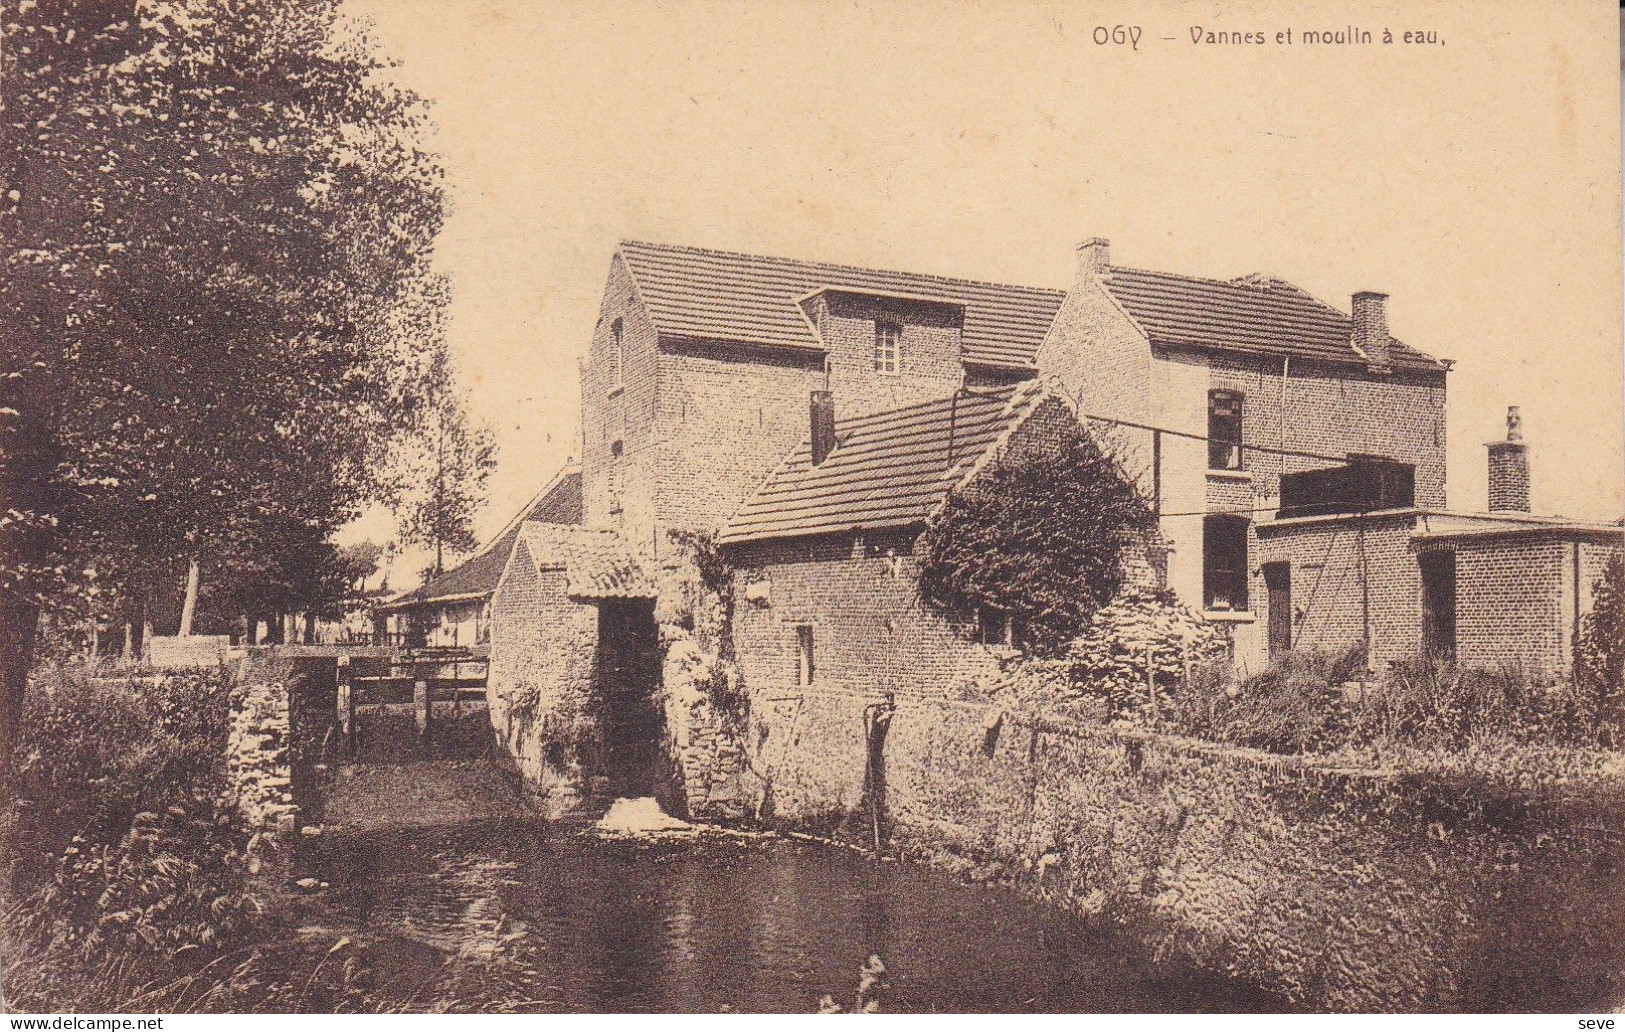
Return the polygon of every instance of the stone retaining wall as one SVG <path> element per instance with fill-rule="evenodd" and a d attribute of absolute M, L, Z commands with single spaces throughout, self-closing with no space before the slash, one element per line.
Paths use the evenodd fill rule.
<path fill-rule="evenodd" d="M 903 852 L 981 877 L 1008 880 L 1092 919 L 1132 927 L 1160 954 L 1177 953 L 1278 992 L 1309 1007 L 1340 1011 L 1588 1009 L 1619 1002 L 1625 949 L 1625 820 L 1617 803 L 1529 804 L 1485 789 L 1378 771 L 1332 769 L 1299 760 L 1163 736 L 1048 723 L 969 704 L 903 700 L 892 719 L 884 747 L 885 814 L 891 842 Z M 867 833 L 863 698 L 810 696 L 753 703 L 750 759 L 778 817 L 824 830 Z"/>

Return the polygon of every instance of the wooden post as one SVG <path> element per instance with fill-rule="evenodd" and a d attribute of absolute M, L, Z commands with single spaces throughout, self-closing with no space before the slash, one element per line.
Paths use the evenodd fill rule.
<path fill-rule="evenodd" d="M 337 659 L 337 707 L 345 755 L 352 758 L 355 754 L 356 736 L 356 708 L 349 656 L 340 655 Z"/>
<path fill-rule="evenodd" d="M 429 682 L 414 669 L 414 710 L 420 742 L 426 749 L 430 742 L 432 723 L 432 700 Z"/>
<path fill-rule="evenodd" d="M 1154 645 L 1148 645 L 1146 651 L 1146 673 L 1148 693 L 1153 725 L 1158 721 L 1157 704 L 1157 697 L 1154 668 Z"/>

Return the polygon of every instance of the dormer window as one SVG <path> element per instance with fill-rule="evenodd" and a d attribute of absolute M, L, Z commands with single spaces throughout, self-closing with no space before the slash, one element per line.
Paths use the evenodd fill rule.
<path fill-rule="evenodd" d="M 900 370 L 901 326 L 891 322 L 877 321 L 875 327 L 874 350 L 874 370 L 886 374 L 897 374 Z"/>
<path fill-rule="evenodd" d="M 610 357 L 612 378 L 611 383 L 613 388 L 620 388 L 623 383 L 623 319 L 617 318 L 612 323 L 610 329 Z"/>
<path fill-rule="evenodd" d="M 1209 457 L 1209 470 L 1242 470 L 1242 425 L 1243 397 L 1238 391 L 1214 390 L 1209 393 L 1208 433 Z"/>

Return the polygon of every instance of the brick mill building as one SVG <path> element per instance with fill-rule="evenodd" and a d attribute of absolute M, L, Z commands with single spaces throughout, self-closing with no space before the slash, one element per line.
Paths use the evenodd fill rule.
<path fill-rule="evenodd" d="M 1181 599 L 1226 630 L 1238 666 L 1255 671 L 1285 647 L 1366 645 L 1375 665 L 1432 648 L 1471 663 L 1512 661 L 1561 673 L 1602 562 L 1621 545 L 1621 529 L 1529 516 L 1526 454 L 1521 438 L 1492 446 L 1492 514 L 1457 514 L 1445 508 L 1447 362 L 1412 348 L 1388 333 L 1384 294 L 1356 293 L 1346 311 L 1268 275 L 1219 280 L 1114 266 L 1105 240 L 1079 246 L 1072 284 L 1056 290 L 634 242 L 617 247 L 582 371 L 581 518 L 645 570 L 643 614 L 629 624 L 624 600 L 609 610 L 589 596 L 570 597 L 570 606 L 599 605 L 593 648 L 631 633 L 640 650 L 655 633 L 654 613 L 685 559 L 673 535 L 717 535 L 739 582 L 735 646 L 750 690 L 874 690 L 876 678 L 927 692 L 982 662 L 1002 645 L 981 614 L 928 613 L 914 591 L 911 543 L 926 515 L 977 461 L 996 461 L 1004 432 L 1019 437 L 1062 412 L 1111 439 L 1159 522 L 1158 570 Z M 506 621 L 533 629 L 549 625 L 535 594 L 515 599 L 512 616 L 499 595 L 493 617 L 493 692 Z M 821 462 L 811 461 L 823 418 L 837 427 Z"/>

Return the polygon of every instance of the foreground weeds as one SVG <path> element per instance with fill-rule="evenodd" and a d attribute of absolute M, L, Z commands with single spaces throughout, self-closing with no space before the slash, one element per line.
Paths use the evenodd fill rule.
<path fill-rule="evenodd" d="M 225 799 L 228 721 L 233 683 L 225 669 L 159 677 L 128 672 L 111 676 L 77 666 L 41 670 L 32 684 L 10 803 L 0 815 L 4 899 L 0 906 L 0 992 L 8 1012 L 189 1012 L 202 1011 L 357 1012 L 456 1009 L 465 962 L 457 956 L 409 981 L 389 975 L 390 966 L 347 937 L 297 929 L 279 885 L 286 880 L 285 849 L 271 836 L 241 829 Z"/>

